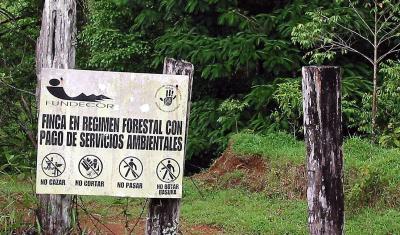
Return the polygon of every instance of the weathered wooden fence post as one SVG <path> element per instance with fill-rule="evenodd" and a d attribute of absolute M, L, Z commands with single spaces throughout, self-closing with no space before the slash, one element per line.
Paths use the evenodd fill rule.
<path fill-rule="evenodd" d="M 179 225 L 180 207 L 181 199 L 163 199 L 153 198 L 149 200 L 148 211 L 145 232 L 146 235 L 160 235 L 158 234 L 173 235 L 178 234 Z M 194 68 L 192 63 L 187 62 L 170 58 L 165 58 L 164 65 L 163 74 L 188 75 L 190 80 L 189 83 L 189 97 L 186 121 L 186 138 L 185 142 L 187 142 L 190 107 L 190 104 L 192 85 Z"/>
<path fill-rule="evenodd" d="M 344 220 L 343 166 L 342 137 L 341 92 L 341 75 L 339 67 L 327 66 L 312 66 L 308 67 L 303 67 L 302 72 L 303 78 L 302 83 L 303 95 L 304 129 L 307 154 L 307 168 L 308 182 L 307 189 L 308 211 L 308 221 L 310 234 L 314 235 L 321 234 L 343 234 Z"/>
<path fill-rule="evenodd" d="M 37 75 L 39 75 L 42 68 L 61 68 L 66 69 L 75 67 L 75 60 L 76 24 L 76 4 L 75 0 L 45 0 L 42 17 L 42 21 L 40 35 L 37 41 L 36 56 L 36 69 Z M 71 195 L 38 195 L 39 201 L 39 221 L 43 234 L 66 234 L 70 232 L 71 226 Z M 38 82 L 36 98 L 39 99 L 40 81 L 38 76 Z"/>

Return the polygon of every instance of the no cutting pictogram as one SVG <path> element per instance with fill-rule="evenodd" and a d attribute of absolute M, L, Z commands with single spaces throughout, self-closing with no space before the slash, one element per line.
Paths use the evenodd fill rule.
<path fill-rule="evenodd" d="M 170 183 L 174 181 L 179 177 L 180 173 L 180 167 L 177 161 L 171 158 L 167 158 L 160 161 L 160 162 L 157 166 L 156 172 L 159 179 L 164 182 L 166 183 Z"/>
<path fill-rule="evenodd" d="M 103 169 L 103 165 L 102 161 L 96 156 L 94 155 L 85 155 L 79 162 L 79 171 L 82 176 L 88 179 L 93 179 L 99 176 L 101 173 Z"/>
<path fill-rule="evenodd" d="M 119 165 L 119 172 L 121 176 L 122 177 L 127 180 L 132 181 L 138 179 L 141 175 L 143 171 L 143 166 L 141 162 L 138 158 L 129 156 L 131 157 L 127 157 L 122 160 Z"/>

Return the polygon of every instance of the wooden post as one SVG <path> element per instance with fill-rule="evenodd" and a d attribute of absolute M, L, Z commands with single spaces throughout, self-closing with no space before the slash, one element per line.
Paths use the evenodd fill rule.
<path fill-rule="evenodd" d="M 158 234 L 173 235 L 178 234 L 179 225 L 180 207 L 181 199 L 163 199 L 153 198 L 149 200 L 148 211 L 145 232 L 146 235 L 160 235 Z M 163 74 L 188 75 L 189 77 L 189 87 L 188 104 L 186 122 L 186 138 L 185 142 L 187 142 L 188 129 L 190 108 L 190 104 L 192 85 L 194 68 L 192 64 L 188 62 L 177 60 L 170 58 L 166 58 L 164 62 Z"/>
<path fill-rule="evenodd" d="M 64 68 L 62 69 L 74 68 L 75 64 L 75 52 L 76 32 L 76 4 L 75 0 L 45 0 L 42 17 L 42 21 L 40 35 L 37 41 L 36 56 L 36 71 L 38 78 L 36 97 L 38 105 L 40 86 L 40 79 L 39 75 L 42 68 Z M 38 217 L 41 228 L 43 234 L 66 234 L 70 233 L 71 225 L 71 207 L 72 203 L 70 195 L 38 195 L 39 202 Z"/>
<path fill-rule="evenodd" d="M 344 218 L 343 168 L 342 138 L 341 89 L 341 76 L 339 67 L 327 66 L 311 66 L 302 68 L 303 79 L 302 82 L 303 96 L 304 128 L 307 156 L 307 168 L 308 182 L 307 189 L 308 211 L 308 221 L 310 234 L 314 235 L 325 234 L 343 234 Z"/>

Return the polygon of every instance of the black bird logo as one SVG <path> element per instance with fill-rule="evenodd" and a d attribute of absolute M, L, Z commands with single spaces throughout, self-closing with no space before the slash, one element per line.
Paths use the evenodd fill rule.
<path fill-rule="evenodd" d="M 47 90 L 54 96 L 60 99 L 67 100 L 81 101 L 92 102 L 96 102 L 101 101 L 107 99 L 112 99 L 104 95 L 93 95 L 95 94 L 87 95 L 83 93 L 82 92 L 79 96 L 71 97 L 67 94 L 62 86 L 60 86 L 61 82 L 63 79 L 61 76 L 60 80 L 58 79 L 51 79 L 49 82 L 50 86 L 47 86 Z"/>

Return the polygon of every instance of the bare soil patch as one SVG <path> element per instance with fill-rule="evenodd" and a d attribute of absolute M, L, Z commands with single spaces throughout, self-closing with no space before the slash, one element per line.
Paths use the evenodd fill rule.
<path fill-rule="evenodd" d="M 298 165 L 289 163 L 276 166 L 272 166 L 267 159 L 257 155 L 236 155 L 232 150 L 230 145 L 225 151 L 212 165 L 207 171 L 195 175 L 194 178 L 210 185 L 226 188 L 233 188 L 237 187 L 246 188 L 251 191 L 259 192 L 263 191 L 270 196 L 283 196 L 289 199 L 304 199 L 306 196 L 306 170 L 304 165 Z"/>
<path fill-rule="evenodd" d="M 83 221 L 82 226 L 86 229 L 86 233 L 90 235 L 104 234 L 111 235 L 129 234 L 133 234 L 137 235 L 144 234 L 144 230 L 146 225 L 146 221 L 144 218 L 140 219 L 133 231 L 131 230 L 136 223 L 135 219 L 129 223 L 129 229 L 133 233 L 127 233 L 126 225 L 124 221 L 117 218 L 116 217 L 114 222 L 110 222 L 99 224 L 101 223 L 93 223 L 93 221 Z M 219 228 L 207 225 L 188 225 L 183 220 L 180 230 L 181 234 L 196 235 L 213 235 L 224 234 L 223 230 Z"/>
<path fill-rule="evenodd" d="M 234 187 L 238 186 L 245 187 L 253 191 L 262 191 L 266 185 L 266 179 L 265 175 L 267 171 L 267 162 L 260 156 L 253 155 L 245 156 L 236 156 L 232 151 L 231 147 L 228 147 L 222 155 L 211 166 L 208 170 L 195 176 L 195 178 L 211 184 L 218 184 L 224 187 Z"/>

